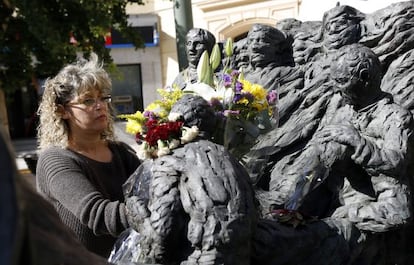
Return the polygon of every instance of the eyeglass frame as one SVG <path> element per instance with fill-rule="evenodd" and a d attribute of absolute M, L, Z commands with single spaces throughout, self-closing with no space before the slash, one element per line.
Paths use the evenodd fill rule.
<path fill-rule="evenodd" d="M 106 96 L 95 98 L 87 98 L 82 100 L 82 102 L 70 102 L 65 105 L 83 105 L 87 107 L 95 107 L 98 102 L 107 104 L 111 103 L 112 98 L 111 94 Z"/>

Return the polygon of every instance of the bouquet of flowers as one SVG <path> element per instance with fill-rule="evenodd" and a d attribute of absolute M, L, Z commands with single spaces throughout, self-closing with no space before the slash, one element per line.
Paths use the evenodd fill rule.
<path fill-rule="evenodd" d="M 158 92 L 162 98 L 153 102 L 142 112 L 138 111 L 133 114 L 124 114 L 117 117 L 127 120 L 126 131 L 136 135 L 136 139 L 140 146 L 140 151 L 138 155 L 141 159 L 153 158 L 170 153 L 172 149 L 191 141 L 198 135 L 198 128 L 194 127 L 190 128 L 183 126 L 183 122 L 179 121 L 177 114 L 170 113 L 172 105 L 180 99 L 184 93 L 195 93 L 207 100 L 214 109 L 217 115 L 222 116 L 222 126 L 217 128 L 219 137 L 215 138 L 216 142 L 223 145 L 237 157 L 241 157 L 251 146 L 260 134 L 277 125 L 277 103 L 278 97 L 276 91 L 268 91 L 258 84 L 254 84 L 243 78 L 243 70 L 228 69 L 229 59 L 232 54 L 232 40 L 228 38 L 225 48 L 227 59 L 226 64 L 220 73 L 214 74 L 221 61 L 221 57 L 218 44 L 213 47 L 211 58 L 206 50 L 201 57 L 197 69 L 198 83 L 189 83 L 183 91 L 177 88 L 159 89 Z"/>
<path fill-rule="evenodd" d="M 151 103 L 143 112 L 139 111 L 133 114 L 126 114 L 118 115 L 119 118 L 123 119 L 127 119 L 126 130 L 127 132 L 135 135 L 136 140 L 140 147 L 137 155 L 141 159 L 154 158 L 171 153 L 172 149 L 176 148 L 182 144 L 192 141 L 198 134 L 198 128 L 194 126 L 191 128 L 185 127 L 182 121 L 178 121 L 179 116 L 170 112 L 172 105 L 182 96 L 183 92 L 178 89 L 159 89 L 158 92 L 162 98 Z"/>
<path fill-rule="evenodd" d="M 202 55 L 197 68 L 199 82 L 187 85 L 184 91 L 198 94 L 210 102 L 218 114 L 221 114 L 224 119 L 222 131 L 223 141 L 223 145 L 229 149 L 233 154 L 240 158 L 244 153 L 248 151 L 260 134 L 276 126 L 278 122 L 278 112 L 277 108 L 278 100 L 278 95 L 276 91 L 268 91 L 260 85 L 252 83 L 245 79 L 244 80 L 243 69 L 235 70 L 228 67 L 233 50 L 232 40 L 228 39 L 225 46 L 225 54 L 227 57 L 222 71 L 217 74 L 213 74 L 221 61 L 219 49 L 217 43 L 213 48 L 211 58 L 206 50 Z"/>

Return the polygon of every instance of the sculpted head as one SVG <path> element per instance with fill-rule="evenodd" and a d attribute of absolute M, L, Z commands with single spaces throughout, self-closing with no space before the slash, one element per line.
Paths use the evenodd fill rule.
<path fill-rule="evenodd" d="M 232 59 L 232 68 L 235 69 L 239 69 L 247 67 L 249 62 L 249 53 L 247 47 L 247 39 L 243 38 L 234 43 L 233 50 L 234 50 Z"/>
<path fill-rule="evenodd" d="M 211 54 L 212 49 L 216 42 L 216 40 L 213 34 L 207 30 L 199 28 L 193 28 L 187 33 L 186 38 L 186 46 L 187 58 L 189 65 L 189 67 L 196 68 L 202 53 L 206 50 Z"/>
<path fill-rule="evenodd" d="M 335 83 L 335 87 L 344 97 L 349 99 L 352 104 L 361 107 L 375 99 L 382 93 L 380 87 L 382 73 L 381 68 L 381 64 L 376 54 L 368 47 L 358 44 L 354 44 L 350 45 L 347 45 L 341 48 L 336 52 L 332 61 L 331 70 L 331 78 Z"/>
<path fill-rule="evenodd" d="M 345 5 L 337 6 L 328 11 L 324 13 L 321 30 L 322 44 L 326 50 L 332 50 L 337 49 L 343 46 L 348 44 L 357 43 L 361 37 L 361 27 L 360 23 L 365 17 L 363 13 L 352 7 Z"/>
<path fill-rule="evenodd" d="M 279 62 L 287 55 L 285 54 L 291 52 L 291 41 L 286 35 L 286 34 L 279 30 L 275 27 L 269 25 L 259 24 L 254 24 L 247 35 L 247 41 L 248 51 L 250 55 L 249 61 L 251 65 L 256 66 L 268 66 L 270 63 L 283 64 Z"/>
<path fill-rule="evenodd" d="M 214 133 L 217 128 L 218 123 L 218 118 L 210 104 L 205 99 L 200 96 L 193 94 L 185 94 L 171 107 L 171 113 L 175 113 L 180 115 L 184 123 L 184 126 L 188 127 L 197 126 L 199 130 L 202 137 L 206 139 L 210 138 Z"/>

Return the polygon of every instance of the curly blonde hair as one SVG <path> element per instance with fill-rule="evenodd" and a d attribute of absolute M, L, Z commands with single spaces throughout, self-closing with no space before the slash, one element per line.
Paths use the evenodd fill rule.
<path fill-rule="evenodd" d="M 38 113 L 40 120 L 38 128 L 38 141 L 39 149 L 43 149 L 50 146 L 59 146 L 65 149 L 68 145 L 69 129 L 66 121 L 62 117 L 58 110 L 58 105 L 64 105 L 83 93 L 92 89 L 97 90 L 103 94 L 110 94 L 112 87 L 112 83 L 110 77 L 103 67 L 103 63 L 99 63 L 97 54 L 91 53 L 89 60 L 81 59 L 64 67 L 60 71 L 55 77 L 47 79 L 44 86 L 44 91 L 41 102 L 39 106 Z M 109 105 L 111 115 L 108 120 L 108 128 L 102 134 L 103 139 L 114 140 L 114 128 L 113 107 Z"/>

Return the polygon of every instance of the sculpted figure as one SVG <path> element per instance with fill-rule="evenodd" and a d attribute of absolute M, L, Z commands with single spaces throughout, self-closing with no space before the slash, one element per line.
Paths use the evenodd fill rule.
<path fill-rule="evenodd" d="M 319 52 L 315 54 L 311 62 L 307 66 L 305 77 L 306 86 L 310 87 L 311 86 L 318 87 L 324 83 L 326 83 L 329 78 L 329 70 L 332 60 L 331 53 L 346 45 L 357 43 L 361 37 L 361 27 L 360 23 L 365 17 L 363 13 L 352 7 L 345 5 L 341 5 L 333 8 L 324 13 L 323 19 L 318 38 Z"/>
<path fill-rule="evenodd" d="M 314 45 L 307 48 L 313 50 L 307 55 L 312 61 L 292 69 L 299 69 L 293 77 L 293 85 L 282 85 L 277 90 L 280 98 L 279 105 L 279 127 L 260 137 L 259 141 L 251 153 L 246 155 L 245 161 L 248 165 L 250 173 L 257 182 L 264 171 L 262 169 L 268 159 L 273 160 L 290 153 L 290 151 L 305 146 L 317 128 L 326 109 L 328 102 L 332 96 L 333 86 L 330 75 L 330 70 L 333 60 L 333 55 L 339 47 L 353 43 L 359 39 L 361 30 L 359 24 L 364 15 L 350 6 L 336 6 L 324 14 L 320 33 Z M 301 32 L 302 24 L 296 21 L 287 20 L 280 23 L 279 27 L 294 36 L 296 31 Z M 310 53 L 315 55 L 310 57 Z"/>
<path fill-rule="evenodd" d="M 280 103 L 279 116 L 282 121 L 286 112 L 287 114 L 297 103 L 299 91 L 303 86 L 303 70 L 299 67 L 295 67 L 292 52 L 292 39 L 288 37 L 285 33 L 272 26 L 261 24 L 255 24 L 248 33 L 247 37 L 247 51 L 249 55 L 249 65 L 244 71 L 246 79 L 253 83 L 259 84 L 268 90 L 276 90 L 279 96 Z"/>
<path fill-rule="evenodd" d="M 201 132 L 199 139 L 176 149 L 170 154 L 146 161 L 139 167 L 136 175 L 132 175 L 126 187 L 127 206 L 132 227 L 140 233 L 141 239 L 139 243 L 141 251 L 139 261 L 149 263 L 176 264 L 250 264 L 251 247 L 251 240 L 256 222 L 256 210 L 254 202 L 253 190 L 250 184 L 248 175 L 241 164 L 226 151 L 222 146 L 209 141 L 209 137 L 215 128 L 215 116 L 207 101 L 200 97 L 188 93 L 174 105 L 171 112 L 178 113 L 182 116 L 186 126 L 197 125 Z"/>
<path fill-rule="evenodd" d="M 177 85 L 182 89 L 184 89 L 187 82 L 191 83 L 195 83 L 198 79 L 197 74 L 197 66 L 200 58 L 203 52 L 207 50 L 210 55 L 213 48 L 216 42 L 216 40 L 213 34 L 207 30 L 199 28 L 193 28 L 187 33 L 186 38 L 186 50 L 188 63 L 188 67 L 178 74 L 173 83 Z"/>
<path fill-rule="evenodd" d="M 319 52 L 320 46 L 318 43 L 318 38 L 320 31 L 321 25 L 321 21 L 301 21 L 296 19 L 288 18 L 289 19 L 284 19 L 277 22 L 276 27 L 277 28 L 282 31 L 289 35 L 293 38 L 293 44 L 292 44 L 294 60 L 296 64 L 302 65 L 310 61 L 315 54 Z"/>
<path fill-rule="evenodd" d="M 392 101 L 389 95 L 380 90 L 381 66 L 377 57 L 369 48 L 356 44 L 343 46 L 335 54 L 330 74 L 334 83 L 333 94 L 329 100 L 318 127 L 304 147 L 290 150 L 290 154 L 275 159 L 268 168 L 271 172 L 269 183 L 269 192 L 261 195 L 267 199 L 261 201 L 264 210 L 286 208 L 300 211 L 303 215 L 317 216 L 340 233 L 349 244 L 349 264 L 388 264 L 396 261 L 407 262 L 401 250 L 388 245 L 397 238 L 402 238 L 412 215 L 410 208 L 410 159 L 412 155 L 413 132 L 414 126 L 411 113 Z"/>
<path fill-rule="evenodd" d="M 346 45 L 356 43 L 360 40 L 362 32 L 360 22 L 365 18 L 365 14 L 362 13 L 358 10 L 350 6 L 346 5 L 339 5 L 325 12 L 322 21 L 322 27 L 320 33 L 320 39 L 322 43 L 322 47 L 324 51 L 330 51 L 338 49 Z"/>
<path fill-rule="evenodd" d="M 245 71 L 245 78 L 251 82 L 259 84 L 269 90 L 277 89 L 277 87 L 284 83 L 283 77 L 287 77 L 289 74 L 288 68 L 282 68 L 282 66 L 294 66 L 291 45 L 292 40 L 287 38 L 287 36 L 281 31 L 272 26 L 261 24 L 254 24 L 247 35 L 247 49 L 249 56 L 249 64 Z"/>
<path fill-rule="evenodd" d="M 384 69 L 387 69 L 391 62 L 393 62 L 399 56 L 413 48 L 414 44 L 414 27 L 411 26 L 414 22 L 414 1 L 402 1 L 397 3 L 394 3 L 385 8 L 376 11 L 368 15 L 362 22 L 366 32 L 360 42 L 361 43 L 371 48 L 379 57 Z"/>
<path fill-rule="evenodd" d="M 233 50 L 233 56 L 231 57 L 231 61 L 230 68 L 238 70 L 242 69 L 246 69 L 248 67 L 249 61 L 249 56 L 247 44 L 247 39 L 243 38 L 234 43 Z"/>
<path fill-rule="evenodd" d="M 302 126 L 302 130 L 301 135 L 288 134 L 291 136 L 303 138 L 304 134 L 312 132 L 319 121 L 317 114 L 323 111 L 324 105 L 329 97 L 330 77 L 330 67 L 332 63 L 332 53 L 342 46 L 357 42 L 361 34 L 361 28 L 359 23 L 364 15 L 357 10 L 349 6 L 338 6 L 326 12 L 325 12 L 320 30 L 320 34 L 316 40 L 306 41 L 310 45 L 303 52 L 308 53 L 299 56 L 308 58 L 304 64 L 294 67 L 301 69 L 303 78 L 296 78 L 295 82 L 299 84 L 292 89 L 292 86 L 281 86 L 279 90 L 280 99 L 280 119 L 279 124 L 282 125 L 287 122 L 292 126 L 297 122 L 296 119 L 303 115 L 299 112 L 312 106 L 314 113 L 307 112 L 303 114 L 308 116 L 306 126 Z M 291 33 L 297 31 L 296 37 L 303 36 L 302 31 L 307 27 L 311 28 L 310 32 L 314 31 L 316 23 L 301 24 L 300 29 L 294 26 L 283 25 L 282 22 L 281 28 L 289 28 Z M 314 44 L 309 42 L 315 42 Z"/>
<path fill-rule="evenodd" d="M 395 102 L 408 110 L 414 114 L 414 84 L 413 80 L 414 76 L 414 50 L 410 50 L 399 57 L 392 62 L 388 68 L 382 80 L 381 89 L 391 94 Z"/>

